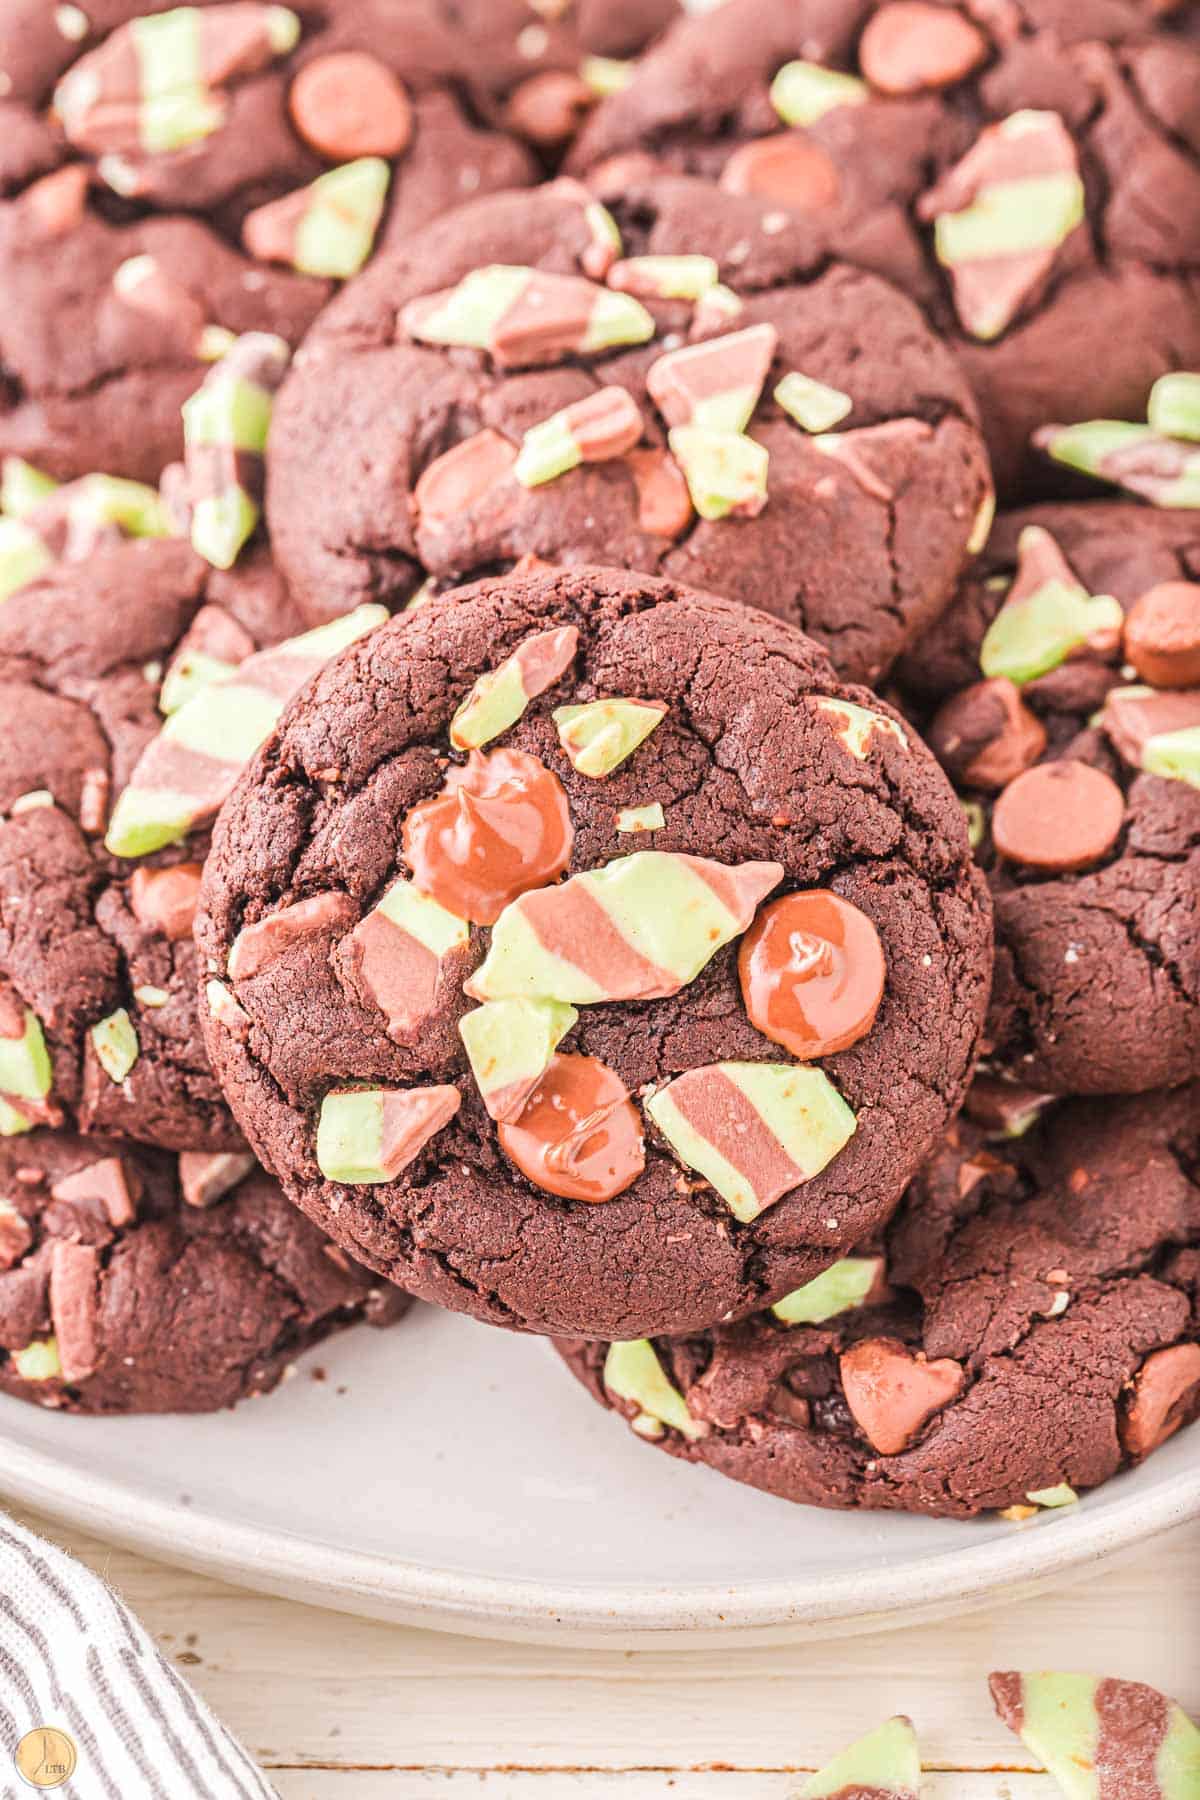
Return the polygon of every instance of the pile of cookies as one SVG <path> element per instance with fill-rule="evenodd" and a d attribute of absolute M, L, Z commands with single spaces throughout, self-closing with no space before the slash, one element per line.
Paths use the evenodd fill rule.
<path fill-rule="evenodd" d="M 324 0 L 311 5 L 0 2 L 0 1389 L 67 1412 L 212 1409 L 271 1386 L 299 1351 L 338 1327 L 397 1322 L 413 1297 L 554 1341 L 569 1370 L 647 1443 L 795 1501 L 1017 1519 L 1073 1502 L 1200 1416 L 1200 6 L 1143 0 Z"/>

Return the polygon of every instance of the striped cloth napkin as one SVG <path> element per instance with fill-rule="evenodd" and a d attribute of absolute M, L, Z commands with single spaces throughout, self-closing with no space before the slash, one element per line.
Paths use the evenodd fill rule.
<path fill-rule="evenodd" d="M 22 1800 L 41 1789 L 71 1800 L 278 1800 L 278 1796 L 242 1748 L 157 1649 L 143 1628 L 106 1584 L 78 1562 L 0 1515 L 0 1798 Z M 74 1771 L 59 1779 L 73 1758 Z"/>

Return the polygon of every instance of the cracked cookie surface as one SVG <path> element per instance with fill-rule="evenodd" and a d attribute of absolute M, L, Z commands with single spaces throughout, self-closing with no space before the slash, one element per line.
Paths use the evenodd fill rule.
<path fill-rule="evenodd" d="M 190 925 L 207 838 L 203 831 L 138 863 L 109 855 L 103 841 L 111 810 L 147 745 L 162 725 L 163 681 L 197 616 L 233 659 L 295 633 L 295 613 L 265 550 L 256 549 L 232 573 L 215 572 L 180 541 L 151 541 L 101 549 L 84 564 L 65 564 L 15 594 L 0 611 L 0 691 L 9 738 L 0 785 L 0 995 L 17 1014 L 32 1008 L 44 1035 L 53 1077 L 46 1105 L 88 1130 L 118 1134 L 176 1149 L 232 1149 L 242 1144 L 205 1057 L 197 1016 L 197 961 Z M 119 1081 L 97 1056 L 93 1028 L 118 1013 L 128 1018 L 138 1047 L 135 1061 Z M 178 870 L 175 889 L 155 890 L 149 875 Z"/>
<path fill-rule="evenodd" d="M 651 1348 L 682 1412 L 644 1381 L 629 1382 L 597 1343 L 559 1342 L 567 1364 L 600 1402 L 622 1413 L 666 1451 L 787 1499 L 827 1507 L 902 1510 L 952 1516 L 1062 1504 L 1137 1462 L 1200 1413 L 1200 1092 L 1194 1087 L 1113 1102 L 1063 1101 L 1021 1140 L 988 1142 L 976 1126 L 962 1120 L 923 1170 L 878 1246 L 861 1251 L 850 1287 L 822 1302 L 816 1294 L 773 1313 Z"/>
<path fill-rule="evenodd" d="M 0 1391 L 58 1411 L 107 1414 L 214 1411 L 275 1386 L 294 1357 L 332 1333 L 362 1319 L 384 1326 L 404 1315 L 404 1297 L 378 1283 L 320 1236 L 249 1156 L 177 1157 L 117 1141 L 44 1130 L 0 1146 Z"/>
<path fill-rule="evenodd" d="M 428 577 L 440 584 L 486 575 L 528 554 L 566 563 L 597 561 L 660 574 L 766 608 L 822 641 L 847 679 L 874 680 L 938 613 L 963 566 L 991 490 L 971 400 L 951 355 L 932 338 L 912 304 L 872 276 L 831 261 L 804 222 L 692 180 L 670 178 L 633 186 L 614 208 L 620 251 L 577 184 L 556 184 L 466 208 L 375 263 L 332 304 L 309 337 L 276 402 L 268 474 L 268 514 L 278 555 L 298 600 L 315 618 L 367 599 L 401 602 Z M 555 357 L 536 344 L 502 353 L 418 340 L 402 322 L 424 298 L 498 265 L 577 279 L 590 267 L 610 285 L 580 281 L 573 302 L 589 287 L 593 306 L 612 305 L 615 280 L 635 283 L 645 341 Z M 761 491 L 725 516 L 696 516 L 667 442 L 672 418 L 659 412 L 655 370 L 671 352 L 744 340 L 745 332 L 774 346 L 748 377 L 749 417 L 735 447 L 767 463 Z M 630 394 L 642 419 L 635 443 L 528 485 L 519 455 L 529 432 L 601 391 Z M 791 373 L 835 395 L 836 429 L 804 428 L 774 395 Z M 697 301 L 648 295 L 645 284 L 677 279 L 682 265 L 699 292 Z"/>
<path fill-rule="evenodd" d="M 1121 0 L 1033 0 L 1009 6 L 984 0 L 908 5 L 889 0 L 731 0 L 711 13 L 680 22 L 642 59 L 631 82 L 601 105 L 575 143 L 567 168 L 591 181 L 602 198 L 663 167 L 701 175 L 795 208 L 810 230 L 849 262 L 881 272 L 913 295 L 956 349 L 980 405 L 998 490 L 1009 501 L 1053 491 L 1027 440 L 1046 419 L 1140 418 L 1145 393 L 1164 368 L 1195 366 L 1200 357 L 1196 270 L 1200 238 L 1200 53 L 1140 5 Z M 933 216 L 982 191 L 981 142 L 996 174 L 1003 173 L 986 130 L 1034 114 L 1053 118 L 1064 134 L 1053 166 L 1072 169 L 1083 187 L 1067 219 L 1030 231 L 1038 206 L 1032 185 L 1014 203 L 1013 229 L 989 241 L 985 208 L 959 213 L 972 230 L 973 255 L 995 258 L 991 292 L 1002 296 L 1017 259 L 1004 252 L 1036 250 L 1007 322 L 978 336 L 955 302 L 955 269 L 940 265 Z M 794 99 L 773 85 L 788 67 L 810 72 Z M 1105 344 L 1104 355 L 1080 357 L 1079 343 Z M 1020 179 L 1034 169 L 1008 165 Z"/>
<path fill-rule="evenodd" d="M 818 646 L 781 622 L 658 579 L 611 571 L 531 569 L 445 596 L 385 626 L 329 668 L 290 710 L 223 810 L 208 861 L 196 936 L 220 989 L 205 1023 L 207 1048 L 239 1123 L 292 1199 L 351 1253 L 418 1296 L 508 1327 L 619 1335 L 650 1327 L 670 1331 L 752 1309 L 819 1269 L 881 1222 L 962 1097 L 988 988 L 991 948 L 987 899 L 970 862 L 960 810 L 931 757 L 866 690 L 842 686 Z M 827 888 L 874 924 L 886 961 L 886 982 L 875 1023 L 851 1047 L 821 1058 L 822 1080 L 857 1117 L 852 1137 L 824 1168 L 743 1223 L 645 1116 L 644 1168 L 602 1205 L 559 1199 L 522 1173 L 524 1150 L 491 1121 L 455 1028 L 470 1008 L 460 982 L 488 991 L 482 956 L 495 967 L 498 929 L 449 931 L 439 987 L 415 1029 L 390 1029 L 381 975 L 349 959 L 348 938 L 398 893 L 410 903 L 407 820 L 468 774 L 447 752 L 452 717 L 461 741 L 473 714 L 459 705 L 534 637 L 575 631 L 572 657 L 487 750 L 537 760 L 565 798 L 573 840 L 564 873 L 575 878 L 651 847 L 672 878 L 681 859 L 710 858 L 730 872 L 767 869 L 767 888 Z M 780 1063 L 781 1051 L 751 1024 L 739 991 L 737 943 L 707 944 L 691 980 L 660 981 L 685 916 L 664 918 L 651 999 L 610 1001 L 587 989 L 570 1029 L 559 1019 L 560 1065 L 595 1059 L 637 1104 L 690 1071 Z M 331 1098 L 360 1100 L 436 1108 L 436 1126 L 408 1142 L 403 1169 L 332 1180 L 320 1134 Z M 654 728 L 609 773 L 581 773 L 558 737 L 577 712 L 612 694 L 656 704 Z M 576 957 L 612 937 L 597 919 L 575 938 Z M 654 882 L 624 919 L 626 935 L 653 906 Z M 575 891 L 575 882 L 533 891 L 543 905 Z M 361 1135 L 340 1147 L 370 1163 Z M 844 706 L 867 708 L 856 736 Z"/>

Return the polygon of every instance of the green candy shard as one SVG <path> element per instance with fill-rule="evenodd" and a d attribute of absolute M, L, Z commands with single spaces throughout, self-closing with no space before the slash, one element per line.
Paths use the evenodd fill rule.
<path fill-rule="evenodd" d="M 0 1095 L 0 1138 L 22 1135 L 34 1129 L 34 1122 Z"/>
<path fill-rule="evenodd" d="M 579 1014 L 572 1005 L 550 1000 L 532 999 L 508 999 L 488 1002 L 463 1016 L 458 1026 L 476 1083 L 492 1118 L 515 1118 L 549 1065 L 559 1044 L 576 1022 Z"/>
<path fill-rule="evenodd" d="M 1147 410 L 1147 419 L 1153 430 L 1164 435 L 1200 442 L 1200 373 L 1176 372 L 1159 377 L 1151 390 Z"/>
<path fill-rule="evenodd" d="M 241 549 L 253 534 L 258 522 L 260 508 L 239 486 L 219 494 L 202 498 L 193 505 L 190 526 L 190 540 L 195 551 L 213 567 L 226 570 L 233 566 Z"/>
<path fill-rule="evenodd" d="M 828 697 L 817 697 L 816 706 L 834 721 L 833 729 L 845 747 L 856 760 L 866 760 L 869 754 L 872 739 L 876 733 L 890 738 L 907 751 L 908 745 L 907 735 L 896 721 L 857 704 Z"/>
<path fill-rule="evenodd" d="M 54 565 L 55 559 L 37 532 L 20 518 L 0 516 L 0 604 Z"/>
<path fill-rule="evenodd" d="M 1121 420 L 1095 420 L 1062 427 L 1048 427 L 1036 439 L 1054 460 L 1081 472 L 1098 478 L 1117 479 L 1106 475 L 1104 464 L 1113 456 L 1153 442 L 1158 434 L 1149 426 Z"/>
<path fill-rule="evenodd" d="M 227 379 L 223 376 L 223 358 L 182 406 L 185 443 L 190 445 L 219 446 L 261 455 L 266 446 L 273 405 L 273 394 L 265 387 L 240 375 Z M 282 340 L 277 340 L 286 356 L 289 352 Z"/>
<path fill-rule="evenodd" d="M 1178 780 L 1200 789 L 1200 727 L 1192 726 L 1150 737 L 1142 751 L 1141 766 L 1146 772 L 1170 779 Z"/>
<path fill-rule="evenodd" d="M 24 1011 L 24 1029 L 20 1038 L 0 1037 L 0 1092 L 19 1100 L 40 1101 L 49 1094 L 52 1083 L 52 1069 L 40 1021 L 31 1008 Z"/>
<path fill-rule="evenodd" d="M 774 388 L 774 399 L 784 412 L 810 434 L 826 433 L 847 417 L 853 410 L 853 399 L 842 391 L 792 370 Z"/>
<path fill-rule="evenodd" d="M 838 1796 L 868 1793 L 892 1800 L 919 1800 L 921 1769 L 918 1742 L 911 1721 L 905 1716 L 895 1716 L 850 1746 L 809 1780 L 802 1790 L 800 1800 L 834 1800 Z"/>
<path fill-rule="evenodd" d="M 7 455 L 3 460 L 0 476 L 0 512 L 12 518 L 24 518 L 58 489 L 60 483 L 20 457 Z"/>
<path fill-rule="evenodd" d="M 566 408 L 526 431 L 512 473 L 517 482 L 527 488 L 543 485 L 579 466 L 583 460 L 582 453 L 571 431 Z"/>
<path fill-rule="evenodd" d="M 193 827 L 195 815 L 193 796 L 167 789 L 138 789 L 131 784 L 119 797 L 111 817 L 104 844 L 112 854 L 132 858 L 148 855 L 165 846 L 182 841 Z"/>
<path fill-rule="evenodd" d="M 1011 594 L 987 630 L 980 651 L 980 667 L 987 678 L 1004 677 L 1021 686 L 1052 670 L 1098 635 L 1121 632 L 1124 615 L 1120 603 L 1111 596 L 1090 596 L 1082 585 L 1064 578 L 1070 572 L 1063 563 L 1063 575 L 1052 575 L 1030 591 Z M 1034 543 L 1034 527 L 1022 533 L 1021 547 L 1024 552 Z"/>
<path fill-rule="evenodd" d="M 987 821 L 983 806 L 979 802 L 959 800 L 966 820 L 969 846 L 973 851 L 978 849 L 986 837 Z"/>
<path fill-rule="evenodd" d="M 642 1409 L 632 1422 L 633 1429 L 646 1436 L 661 1436 L 664 1428 L 674 1429 L 689 1441 L 697 1441 L 708 1434 L 707 1424 L 692 1417 L 681 1393 L 671 1384 L 651 1343 L 645 1339 L 610 1344 L 605 1358 L 603 1379 L 607 1392 Z"/>
<path fill-rule="evenodd" d="M 62 1369 L 56 1338 L 51 1336 L 43 1340 L 34 1340 L 22 1349 L 11 1353 L 11 1362 L 18 1376 L 24 1381 L 37 1382 L 61 1379 Z"/>
<path fill-rule="evenodd" d="M 303 273 L 326 278 L 348 279 L 359 271 L 371 253 L 391 178 L 390 164 L 378 157 L 364 157 L 328 171 L 309 185 L 309 204 L 296 229 L 293 253 L 294 267 Z"/>
<path fill-rule="evenodd" d="M 170 517 L 157 489 L 129 479 L 96 473 L 84 477 L 72 485 L 71 506 L 83 516 L 97 522 L 117 525 L 127 536 L 163 538 L 174 535 Z"/>
<path fill-rule="evenodd" d="M 581 354 L 593 354 L 624 345 L 635 345 L 650 341 L 655 334 L 654 318 L 641 303 L 632 296 L 600 288 L 594 302 L 588 328 L 581 346 Z"/>
<path fill-rule="evenodd" d="M 702 519 L 718 520 L 733 514 L 753 516 L 762 510 L 767 498 L 769 457 L 766 448 L 744 434 L 720 431 L 694 425 L 674 427 L 669 433 L 669 448 L 683 471 L 695 509 Z"/>
<path fill-rule="evenodd" d="M 961 211 L 940 214 L 935 223 L 935 249 L 939 261 L 947 267 L 1024 254 L 1063 243 L 1085 217 L 1085 192 L 1078 174 L 1062 172 L 992 183 L 982 187 L 974 201 Z M 996 334 L 979 328 L 974 334 L 982 337 Z"/>
<path fill-rule="evenodd" d="M 378 1184 L 389 1179 L 387 1171 L 380 1166 L 383 1128 L 383 1093 L 377 1089 L 328 1093 L 322 1103 L 316 1138 L 316 1159 L 322 1174 L 328 1179 L 350 1185 Z"/>
<path fill-rule="evenodd" d="M 861 1305 L 879 1280 L 884 1265 L 881 1257 L 847 1257 L 836 1263 L 808 1283 L 773 1304 L 770 1310 L 779 1321 L 788 1325 L 819 1324 Z"/>
<path fill-rule="evenodd" d="M 995 491 L 990 489 L 980 504 L 966 547 L 969 555 L 977 555 L 985 548 L 990 537 L 997 510 L 997 501 Z"/>
<path fill-rule="evenodd" d="M 133 995 L 139 1005 L 153 1009 L 161 1008 L 169 1003 L 170 995 L 168 991 L 153 985 L 145 985 L 134 988 Z"/>
<path fill-rule="evenodd" d="M 518 300 L 536 273 L 531 267 L 519 265 L 492 264 L 472 271 L 444 295 L 441 305 L 410 328 L 412 336 L 423 342 L 445 346 L 487 349 L 496 325 Z"/>
<path fill-rule="evenodd" d="M 1055 460 L 1097 478 L 1112 482 L 1164 509 L 1189 509 L 1200 507 L 1200 450 L 1181 438 L 1165 436 L 1150 426 L 1115 420 L 1097 420 L 1078 425 L 1045 427 L 1034 434 L 1033 442 Z"/>
<path fill-rule="evenodd" d="M 1064 1482 L 1048 1488 L 1026 1492 L 1026 1499 L 1034 1505 L 1048 1509 L 1055 1509 L 1079 1503 L 1079 1496 L 1072 1486 Z"/>
<path fill-rule="evenodd" d="M 666 714 L 666 708 L 656 704 L 628 699 L 613 698 L 554 709 L 551 715 L 563 748 L 577 772 L 593 779 L 605 777 L 627 760 L 661 723 Z"/>
<path fill-rule="evenodd" d="M 288 55 L 299 42 L 302 28 L 299 16 L 289 8 L 279 5 L 273 5 L 268 8 L 267 28 L 269 41 L 274 53 L 278 56 Z"/>
<path fill-rule="evenodd" d="M 169 716 L 195 697 L 200 691 L 214 682 L 225 679 L 236 671 L 237 665 L 196 650 L 181 657 L 171 666 L 162 682 L 159 697 L 159 709 L 164 715 Z"/>
<path fill-rule="evenodd" d="M 168 12 L 134 19 L 130 27 L 134 51 L 139 65 L 141 101 L 138 111 L 142 150 L 149 155 L 170 153 L 205 138 L 225 123 L 226 106 L 204 83 L 200 36 L 201 26 L 199 9 L 192 7 L 180 7 Z"/>
<path fill-rule="evenodd" d="M 112 1082 L 119 1085 L 126 1079 L 138 1059 L 140 1049 L 137 1034 L 126 1008 L 119 1008 L 91 1028 L 89 1035 L 98 1061 Z"/>
<path fill-rule="evenodd" d="M 1194 1800 L 1200 1792 L 1200 1733 L 1182 1709 L 1143 1684 L 1061 1672 L 992 1674 L 989 1683 L 998 1714 L 1046 1768 L 1068 1800 L 1096 1800 L 1102 1792 L 1154 1794 L 1164 1800 Z M 1102 1765 L 1104 1746 L 1098 1700 L 1102 1686 L 1131 1726 L 1121 1733 L 1113 1758 Z M 1142 1720 L 1147 1729 L 1136 1730 Z"/>
<path fill-rule="evenodd" d="M 608 281 L 613 287 L 638 294 L 660 298 L 695 301 L 719 284 L 719 266 L 713 258 L 700 254 L 652 254 L 631 258 L 609 272 Z"/>
<path fill-rule="evenodd" d="M 579 73 L 586 86 L 600 98 L 607 98 L 624 90 L 634 78 L 635 66 L 633 61 L 589 54 L 583 58 L 580 64 Z"/>
<path fill-rule="evenodd" d="M 662 829 L 665 825 L 665 814 L 661 803 L 653 803 L 645 806 L 621 809 L 616 817 L 616 830 L 620 833 L 638 833 Z"/>
<path fill-rule="evenodd" d="M 863 104 L 871 97 L 868 85 L 857 77 L 802 60 L 793 60 L 781 66 L 770 87 L 770 100 L 777 114 L 790 126 L 809 126 L 837 107 Z"/>

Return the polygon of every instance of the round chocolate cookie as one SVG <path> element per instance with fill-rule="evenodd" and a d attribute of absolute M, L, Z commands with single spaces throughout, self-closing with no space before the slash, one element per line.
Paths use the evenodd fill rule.
<path fill-rule="evenodd" d="M 934 341 L 913 305 L 872 276 L 827 261 L 804 221 L 691 180 L 670 178 L 649 184 L 609 214 L 571 181 L 465 208 L 370 267 L 318 321 L 279 396 L 271 438 L 267 508 L 277 552 L 300 605 L 324 617 L 366 598 L 403 599 L 428 575 L 438 585 L 490 573 L 530 553 L 560 563 L 600 562 L 664 574 L 765 608 L 814 635 L 848 679 L 874 679 L 945 603 L 990 508 L 990 482 L 970 398 L 951 355 Z"/>
<path fill-rule="evenodd" d="M 567 1363 L 600 1402 L 625 1415 L 637 1433 L 671 1453 L 792 1501 L 835 1508 L 896 1509 L 954 1517 L 999 1509 L 1017 1518 L 1065 1504 L 1144 1458 L 1200 1414 L 1200 1088 L 1129 1099 L 1062 1103 L 1023 1138 L 992 1144 L 969 1122 L 955 1127 L 920 1176 L 878 1246 L 849 1257 L 755 1318 L 670 1342 L 559 1342 Z"/>
<path fill-rule="evenodd" d="M 153 483 L 182 450 L 181 408 L 231 334 L 260 328 L 296 345 L 328 296 L 329 284 L 281 270 L 258 267 L 196 220 L 175 217 L 114 224 L 88 203 L 85 170 L 70 164 L 0 207 L 0 454 L 18 455 L 64 481 L 98 471 Z"/>
<path fill-rule="evenodd" d="M 0 1135 L 72 1118 L 82 1129 L 116 1133 L 175 1149 L 224 1149 L 242 1143 L 205 1058 L 197 1018 L 197 964 L 191 930 L 208 822 L 289 693 L 321 664 L 320 646 L 295 636 L 295 614 L 265 551 L 254 552 L 234 574 L 214 571 L 178 540 L 102 546 L 86 564 L 62 564 L 15 594 L 0 609 L 0 712 L 8 732 L 0 779 Z M 180 790 L 190 779 L 197 793 L 190 810 Z M 213 709 L 217 727 L 205 735 L 205 709 Z M 279 649 L 251 656 L 264 643 Z"/>
<path fill-rule="evenodd" d="M 276 1184 L 245 1154 L 175 1156 L 104 1139 L 42 1129 L 27 1137 L 0 1142 L 0 1391 L 47 1407 L 76 1413 L 113 1414 L 214 1411 L 275 1386 L 296 1354 L 359 1319 L 389 1325 L 405 1311 L 404 1296 L 379 1284 L 324 1238 L 284 1200 Z"/>
<path fill-rule="evenodd" d="M 614 1335 L 678 1330 L 755 1308 L 821 1268 L 882 1221 L 962 1097 L 984 1008 L 991 961 L 990 914 L 957 804 L 931 756 L 867 690 L 841 686 L 821 649 L 783 622 L 660 580 L 611 571 L 533 569 L 447 595 L 389 624 L 336 662 L 292 707 L 223 810 L 205 873 L 196 937 L 209 969 L 205 1043 L 238 1122 L 292 1199 L 354 1255 L 415 1294 L 507 1327 Z"/>
<path fill-rule="evenodd" d="M 833 254 L 889 276 L 919 300 L 954 346 L 979 401 L 998 489 L 1005 499 L 1048 488 L 1047 470 L 1028 450 L 1029 435 L 1044 419 L 1139 418 L 1142 396 L 1157 374 L 1200 361 L 1200 50 L 1150 29 L 1151 9 L 1124 0 L 730 0 L 715 11 L 677 24 L 639 63 L 631 81 L 596 110 L 577 140 L 566 167 L 591 179 L 600 197 L 635 191 L 649 169 L 674 168 L 720 180 L 724 187 L 800 213 Z M 1080 345 L 1104 345 L 1103 354 L 1080 354 Z"/>
<path fill-rule="evenodd" d="M 1002 517 L 959 601 L 905 661 L 898 675 L 929 742 L 964 796 L 994 892 L 998 949 L 987 1040 L 995 1065 L 1025 1085 L 1068 1093 L 1139 1092 L 1200 1076 L 1200 513 L 1101 503 L 1041 507 Z"/>
<path fill-rule="evenodd" d="M 41 0 L 0 0 L 0 79 L 7 113 L 15 115 L 14 139 L 0 160 L 0 182 L 12 188 L 46 169 L 55 140 L 59 157 L 82 156 L 102 190 L 128 205 L 211 212 L 231 235 L 241 230 L 251 253 L 323 275 L 343 276 L 366 260 L 380 226 L 400 237 L 469 196 L 533 180 L 535 165 L 523 145 L 485 123 L 482 81 L 452 9 L 411 0 L 323 0 L 302 10 L 248 0 L 198 0 L 198 4 L 167 8 L 131 0 L 105 0 L 87 9 L 45 6 Z"/>

